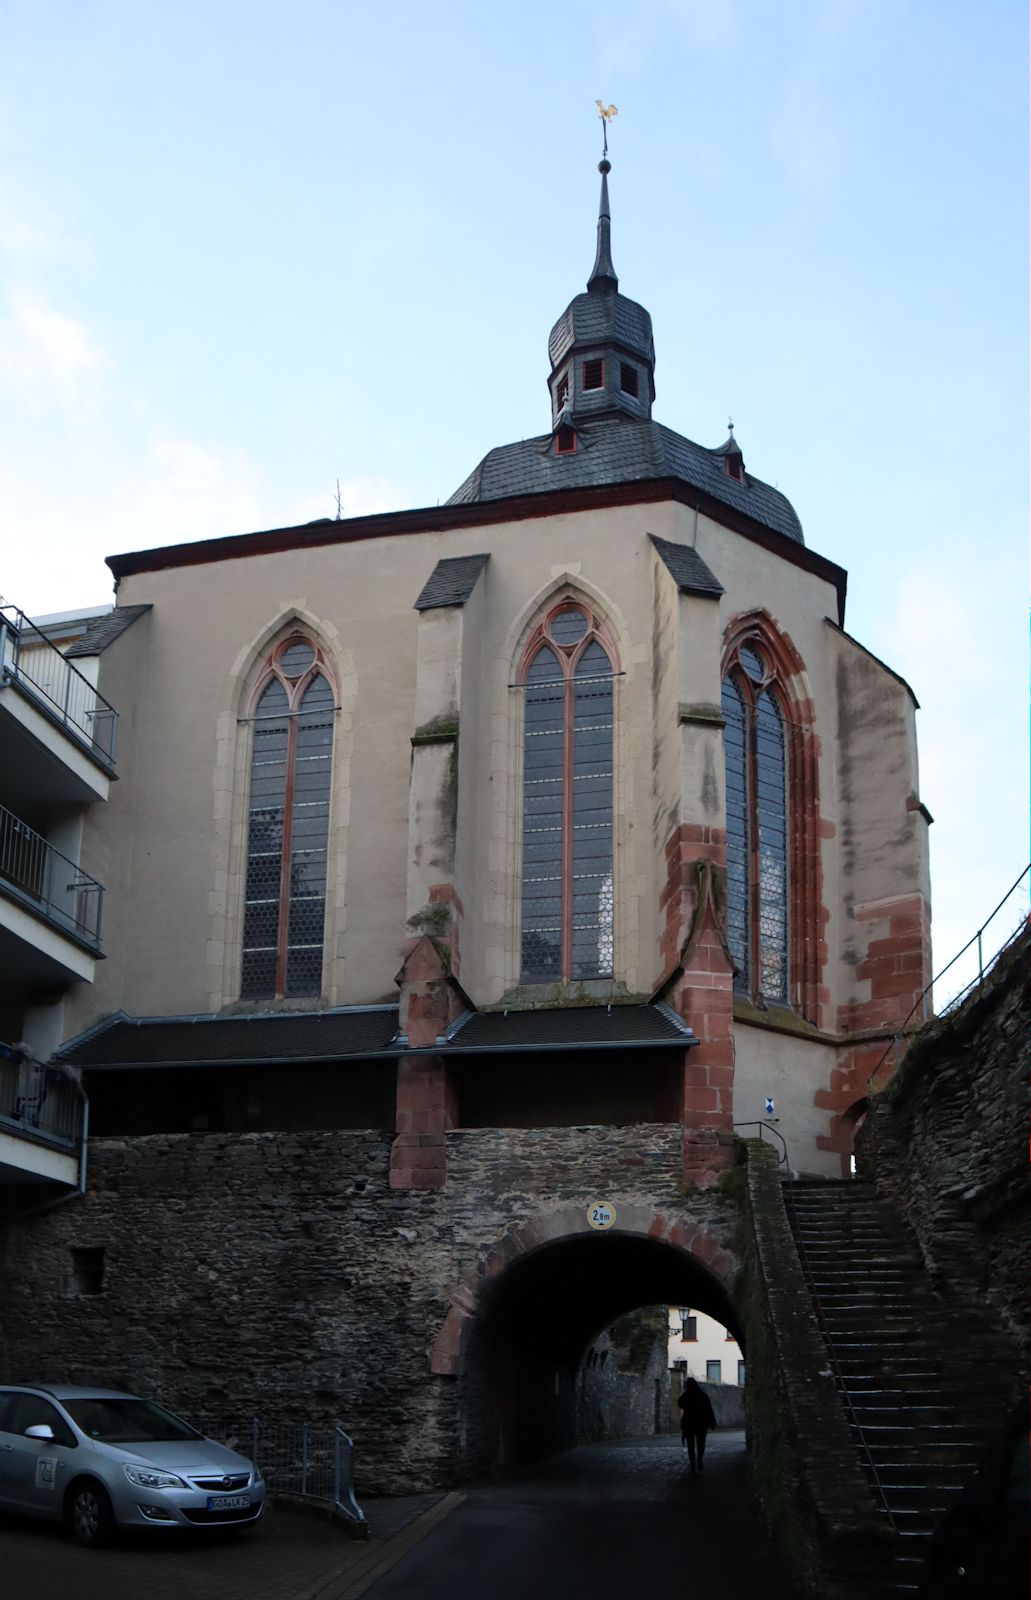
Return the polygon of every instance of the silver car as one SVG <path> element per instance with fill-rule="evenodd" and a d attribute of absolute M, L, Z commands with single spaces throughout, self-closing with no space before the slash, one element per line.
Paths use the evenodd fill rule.
<path fill-rule="evenodd" d="M 0 1386 L 0 1509 L 66 1520 L 75 1538 L 83 1545 L 100 1545 L 117 1529 L 225 1528 L 252 1525 L 263 1515 L 266 1488 L 255 1465 L 240 1454 L 203 1436 L 186 1422 L 151 1401 L 119 1391 L 90 1386 Z"/>

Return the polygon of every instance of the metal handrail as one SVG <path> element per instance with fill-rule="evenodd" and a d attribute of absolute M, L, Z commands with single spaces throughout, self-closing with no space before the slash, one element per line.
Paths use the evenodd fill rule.
<path fill-rule="evenodd" d="M 96 951 L 100 948 L 104 887 L 10 811 L 0 805 L 0 890 L 42 914 L 63 931 L 71 933 Z"/>
<path fill-rule="evenodd" d="M 983 933 L 998 913 L 1016 892 L 1031 872 L 1030 863 L 1020 875 L 975 933 L 962 948 L 940 971 L 923 990 L 899 1027 L 870 1075 L 871 1082 L 894 1049 L 897 1069 L 900 1061 L 902 1041 L 907 1028 L 918 1011 L 923 1011 L 923 1020 L 928 1020 L 925 1002 L 935 986 L 956 963 L 976 944 L 978 951 L 978 977 L 969 983 L 945 1005 L 939 1015 L 944 1016 L 960 1004 L 983 980 L 999 957 L 1023 931 L 1024 920 L 1012 931 L 986 963 L 983 952 Z"/>
<path fill-rule="evenodd" d="M 46 1066 L 27 1057 L 20 1060 L 0 1059 L 0 1128 L 73 1150 L 78 1149 L 83 1139 L 85 1122 L 84 1097 L 80 1086 L 61 1069 Z"/>
<path fill-rule="evenodd" d="M 733 1122 L 733 1130 L 757 1127 L 759 1131 L 759 1140 L 763 1142 L 764 1130 L 779 1142 L 781 1146 L 781 1153 L 778 1158 L 778 1166 L 788 1166 L 788 1154 L 786 1141 L 781 1133 L 768 1122 L 757 1121 Z"/>
<path fill-rule="evenodd" d="M 0 683 L 11 682 L 39 704 L 108 769 L 114 767 L 118 714 L 94 686 L 20 609 L 8 604 L 0 604 Z"/>

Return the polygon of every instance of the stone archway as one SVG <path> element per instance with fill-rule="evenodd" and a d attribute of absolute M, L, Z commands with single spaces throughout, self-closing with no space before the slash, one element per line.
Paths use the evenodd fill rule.
<path fill-rule="evenodd" d="M 430 1349 L 430 1369 L 436 1376 L 457 1379 L 461 1471 L 470 1474 L 553 1452 L 576 1443 L 574 1385 L 579 1359 L 593 1338 L 624 1313 L 649 1305 L 682 1304 L 701 1308 L 741 1334 L 733 1294 L 738 1261 L 704 1221 L 672 1219 L 616 1197 L 617 1224 L 602 1233 L 589 1227 L 584 1206 L 561 1208 L 501 1236 L 451 1295 L 449 1308 Z"/>

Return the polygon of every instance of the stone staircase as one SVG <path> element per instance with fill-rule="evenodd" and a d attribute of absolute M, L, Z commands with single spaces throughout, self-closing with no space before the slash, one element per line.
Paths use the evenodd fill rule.
<path fill-rule="evenodd" d="M 991 1314 L 946 1301 L 934 1292 L 915 1239 L 897 1213 L 865 1182 L 797 1180 L 783 1183 L 785 1204 L 805 1275 L 809 1284 L 855 1444 L 880 1512 L 895 1530 L 894 1559 L 883 1590 L 884 1595 L 915 1594 L 930 1533 L 959 1494 L 1011 1403 L 1017 1380 L 1011 1366 L 1012 1353 L 996 1332 Z"/>

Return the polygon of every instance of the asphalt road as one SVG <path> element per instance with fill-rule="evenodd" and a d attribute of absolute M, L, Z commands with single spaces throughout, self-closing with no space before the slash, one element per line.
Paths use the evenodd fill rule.
<path fill-rule="evenodd" d="M 626 1444 L 586 1446 L 502 1484 L 472 1489 L 465 1503 L 368 1591 L 368 1600 L 535 1600 L 635 1600 L 645 1591 L 700 1600 L 798 1600 L 764 1532 L 748 1492 L 743 1433 L 711 1434 L 703 1473 L 690 1475 L 679 1439 L 671 1435 Z"/>

